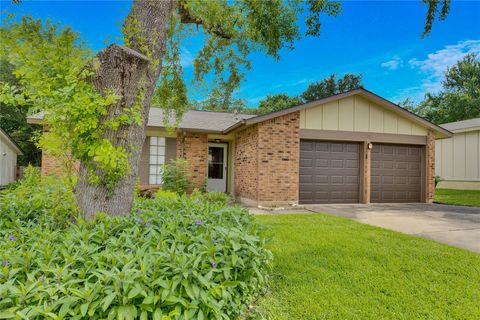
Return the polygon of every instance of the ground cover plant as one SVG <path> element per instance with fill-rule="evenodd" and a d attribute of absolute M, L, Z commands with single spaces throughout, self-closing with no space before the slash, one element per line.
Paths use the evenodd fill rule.
<path fill-rule="evenodd" d="M 272 239 L 267 245 L 274 255 L 271 283 L 268 293 L 259 301 L 259 306 L 270 319 L 280 320 L 289 319 L 480 319 L 480 255 L 436 242 L 358 223 L 347 219 L 321 214 L 294 214 L 290 215 L 268 215 L 256 217 L 268 229 Z"/>
<path fill-rule="evenodd" d="M 253 218 L 243 208 L 226 206 L 220 202 L 211 202 L 201 197 L 179 196 L 172 192 L 162 192 L 154 199 L 136 199 L 132 214 L 124 217 L 111 217 L 102 213 L 93 220 L 83 220 L 72 214 L 76 210 L 68 205 L 57 207 L 60 224 L 47 214 L 53 210 L 51 201 L 56 198 L 58 186 L 50 186 L 52 191 L 42 193 L 45 199 L 32 209 L 28 207 L 37 198 L 26 190 L 39 191 L 38 185 L 30 181 L 30 186 L 20 184 L 14 188 L 0 192 L 0 319 L 66 319 L 234 319 L 240 316 L 254 317 L 248 310 L 265 285 L 267 266 L 272 255 L 263 247 L 264 241 Z M 70 203 L 72 193 L 63 192 L 65 203 Z M 13 198 L 21 193 L 25 198 Z"/>
<path fill-rule="evenodd" d="M 437 202 L 447 204 L 456 205 L 473 206 L 480 207 L 480 190 L 466 190 L 444 189 L 435 189 L 435 196 L 434 200 Z"/>

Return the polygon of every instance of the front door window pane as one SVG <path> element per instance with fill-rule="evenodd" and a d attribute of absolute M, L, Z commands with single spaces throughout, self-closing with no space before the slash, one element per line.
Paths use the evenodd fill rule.
<path fill-rule="evenodd" d="M 208 178 L 211 179 L 223 179 L 224 169 L 223 171 L 224 161 L 224 148 L 222 147 L 209 147 L 209 155 L 208 160 L 209 158 L 208 169 Z"/>

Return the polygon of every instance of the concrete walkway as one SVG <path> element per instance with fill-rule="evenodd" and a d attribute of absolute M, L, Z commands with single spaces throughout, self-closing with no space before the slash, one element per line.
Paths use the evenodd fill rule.
<path fill-rule="evenodd" d="M 372 204 L 368 205 L 356 204 L 339 204 L 337 205 L 308 205 L 287 210 L 275 211 L 269 211 L 255 209 L 250 211 L 258 214 L 263 213 L 308 212 L 327 213 L 352 219 L 363 223 L 422 237 L 430 239 L 480 253 L 480 208 L 434 204 Z"/>

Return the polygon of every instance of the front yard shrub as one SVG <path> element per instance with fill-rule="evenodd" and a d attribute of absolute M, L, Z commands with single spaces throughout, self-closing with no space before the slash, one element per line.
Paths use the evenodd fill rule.
<path fill-rule="evenodd" d="M 21 181 L 17 182 L 13 187 L 0 191 L 0 237 L 5 229 L 12 227 L 23 226 L 40 225 L 58 228 L 63 228 L 67 226 L 71 218 L 77 214 L 73 192 L 68 186 L 67 182 L 62 177 L 50 176 L 40 177 L 40 173 L 37 168 L 27 167 L 24 177 Z"/>
<path fill-rule="evenodd" d="M 180 195 L 186 192 L 190 185 L 188 178 L 189 178 L 188 169 L 189 163 L 184 159 L 180 158 L 172 161 L 170 163 L 163 166 L 162 179 L 162 189 L 168 191 L 172 191 Z"/>
<path fill-rule="evenodd" d="M 49 319 L 196 319 L 236 319 L 246 313 L 248 308 L 265 286 L 267 267 L 271 254 L 264 247 L 264 241 L 254 220 L 244 208 L 230 207 L 190 197 L 159 193 L 155 199 L 137 199 L 132 214 L 125 217 L 111 217 L 99 215 L 94 221 L 77 220 L 75 224 L 69 222 L 66 228 L 55 228 L 40 222 L 32 224 L 29 215 L 21 215 L 11 223 L 10 214 L 0 214 L 0 318 Z"/>
<path fill-rule="evenodd" d="M 192 197 L 211 203 L 215 203 L 220 205 L 225 206 L 231 203 L 233 201 L 232 200 L 231 196 L 223 192 L 211 191 L 212 192 L 200 193 L 196 193 L 192 194 Z"/>

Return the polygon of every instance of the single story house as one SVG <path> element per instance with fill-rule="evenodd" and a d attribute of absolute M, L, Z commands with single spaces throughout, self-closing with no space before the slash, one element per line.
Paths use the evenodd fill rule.
<path fill-rule="evenodd" d="M 228 192 L 245 204 L 271 206 L 293 204 L 394 202 L 431 202 L 433 198 L 435 165 L 435 139 L 452 137 L 449 131 L 432 123 L 367 90 L 360 88 L 347 92 L 260 116 L 204 111 L 188 111 L 174 133 L 169 133 L 164 129 L 162 109 L 151 108 L 148 122 L 147 137 L 144 143 L 140 166 L 140 185 L 159 185 L 161 178 L 161 165 L 175 158 L 186 158 L 190 165 L 190 179 L 196 187 L 207 183 L 207 189 Z M 42 167 L 54 168 L 55 159 L 43 156 Z M 31 117 L 29 123 L 39 123 L 42 119 Z"/>
<path fill-rule="evenodd" d="M 436 161 L 436 175 L 443 179 L 438 186 L 440 188 L 465 189 L 480 189 L 480 118 L 466 120 L 439 125 L 452 132 L 453 137 L 436 141 L 436 151 L 435 155 Z"/>
<path fill-rule="evenodd" d="M 0 128 L 0 186 L 3 186 L 15 181 L 17 176 L 17 155 L 24 155 L 21 149 L 18 145 L 5 131 Z"/>

